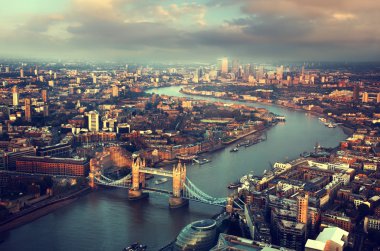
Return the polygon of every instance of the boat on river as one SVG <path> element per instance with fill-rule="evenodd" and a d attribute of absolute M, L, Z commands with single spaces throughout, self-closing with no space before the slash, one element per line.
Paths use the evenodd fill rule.
<path fill-rule="evenodd" d="M 155 183 L 157 185 L 162 184 L 167 182 L 169 180 L 166 178 L 160 178 L 156 180 Z"/>
<path fill-rule="evenodd" d="M 237 152 L 239 150 L 236 146 L 235 148 L 231 149 L 230 152 Z"/>
<path fill-rule="evenodd" d="M 134 243 L 127 247 L 122 250 L 124 251 L 145 251 L 147 249 L 147 245 L 141 244 L 137 242 L 135 243 Z"/>

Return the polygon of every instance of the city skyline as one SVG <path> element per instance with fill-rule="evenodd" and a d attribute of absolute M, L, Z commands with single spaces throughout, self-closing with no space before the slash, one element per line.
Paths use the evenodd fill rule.
<path fill-rule="evenodd" d="M 241 0 L 237 1 L 144 1 L 124 0 L 91 1 L 87 0 L 55 1 L 38 0 L 33 2 L 25 1 L 6 2 L 7 7 L 0 10 L 3 20 L 0 26 L 0 57 L 25 57 L 67 59 L 118 60 L 166 62 L 177 62 L 212 61 L 223 56 L 238 57 L 243 60 L 252 59 L 267 61 L 274 60 L 361 61 L 376 61 L 380 53 L 379 46 L 380 32 L 373 28 L 380 24 L 377 18 L 380 10 L 380 4 L 369 0 L 357 2 L 351 0 L 330 2 L 324 1 L 305 3 L 298 0 L 254 1 Z"/>

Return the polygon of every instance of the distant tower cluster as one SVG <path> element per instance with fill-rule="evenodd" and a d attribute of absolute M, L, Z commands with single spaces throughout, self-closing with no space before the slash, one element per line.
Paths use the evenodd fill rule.
<path fill-rule="evenodd" d="M 224 57 L 224 58 L 218 60 L 218 67 L 220 71 L 221 75 L 222 74 L 228 73 L 228 58 Z"/>

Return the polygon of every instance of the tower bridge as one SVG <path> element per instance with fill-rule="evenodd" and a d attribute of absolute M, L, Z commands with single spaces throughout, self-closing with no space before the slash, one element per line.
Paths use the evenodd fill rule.
<path fill-rule="evenodd" d="M 92 170 L 89 176 L 90 180 L 90 183 L 95 184 L 112 187 L 116 187 L 129 189 L 128 198 L 131 200 L 136 200 L 147 197 L 148 193 L 156 193 L 169 196 L 169 205 L 173 208 L 180 207 L 187 204 L 189 200 L 222 207 L 233 208 L 234 205 L 241 209 L 244 207 L 235 201 L 228 198 L 215 198 L 207 194 L 201 190 L 192 182 L 186 176 L 186 166 L 180 163 L 174 165 L 172 171 L 146 167 L 145 160 L 138 158 L 133 161 L 131 176 L 130 175 L 117 180 L 110 179 L 102 174 L 101 170 L 96 171 Z M 145 174 L 152 174 L 172 178 L 172 189 L 171 191 L 149 187 L 146 186 L 146 181 Z"/>

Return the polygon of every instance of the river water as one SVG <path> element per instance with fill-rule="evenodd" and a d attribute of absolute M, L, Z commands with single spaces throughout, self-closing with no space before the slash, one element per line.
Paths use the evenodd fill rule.
<path fill-rule="evenodd" d="M 0 250 L 38 250 L 42 251 L 59 250 L 112 250 L 119 251 L 133 242 L 138 241 L 147 244 L 150 250 L 156 250 L 173 240 L 181 229 L 187 224 L 197 219 L 208 218 L 219 212 L 220 208 L 193 202 L 186 208 L 172 210 L 168 209 L 168 199 L 159 195 L 151 195 L 149 199 L 135 202 L 128 201 L 126 191 L 122 189 L 100 189 L 79 199 L 71 204 L 32 222 L 3 234 L 0 245 Z M 316 142 L 325 147 L 336 147 L 346 136 L 340 128 L 327 128 L 315 117 L 300 111 L 295 111 L 272 105 L 256 104 L 248 104 L 253 106 L 267 108 L 270 112 L 286 116 L 286 122 L 276 125 L 267 132 L 267 140 L 251 147 L 243 148 L 235 153 L 230 153 L 231 146 L 219 151 L 206 155 L 212 162 L 202 165 L 188 165 L 187 170 L 187 175 L 192 182 L 205 192 L 216 197 L 224 197 L 228 195 L 227 185 L 231 182 L 250 172 L 261 175 L 265 169 L 269 169 L 269 162 L 284 161 L 296 158 L 304 151 L 312 151 Z M 175 96 L 189 96 L 179 93 L 180 86 L 151 89 L 150 92 Z M 214 101 L 219 99 L 192 96 L 193 98 Z M 159 186 L 170 188 L 169 182 Z M 222 101 L 227 102 L 241 103 L 233 101 Z"/>

